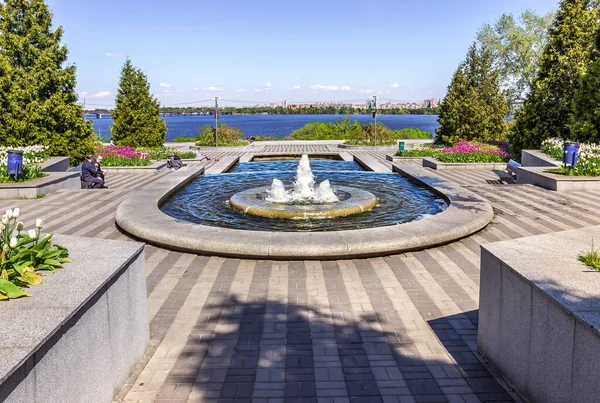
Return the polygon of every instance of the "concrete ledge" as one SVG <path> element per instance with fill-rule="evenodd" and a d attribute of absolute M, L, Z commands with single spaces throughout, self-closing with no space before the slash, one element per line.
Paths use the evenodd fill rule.
<path fill-rule="evenodd" d="M 63 189 L 81 189 L 80 172 L 50 172 L 48 176 L 27 182 L 17 183 L 4 183 L 0 184 L 0 199 L 38 198 L 38 196 L 45 195 Z"/>
<path fill-rule="evenodd" d="M 478 231 L 487 225 L 493 218 L 493 211 L 489 202 L 473 193 L 443 179 L 420 167 L 404 167 L 394 166 L 394 170 L 425 186 L 445 199 L 450 206 L 442 213 L 409 223 L 368 229 L 331 232 L 276 232 L 239 230 L 199 225 L 170 217 L 160 210 L 161 204 L 179 189 L 197 178 L 202 172 L 189 166 L 163 177 L 151 186 L 126 199 L 118 206 L 115 219 L 118 226 L 135 237 L 166 248 L 209 255 L 281 259 L 334 259 L 386 255 L 425 248 L 450 242 Z"/>
<path fill-rule="evenodd" d="M 577 255 L 590 250 L 591 239 L 600 240 L 600 226 L 585 228 L 482 245 L 478 339 L 478 350 L 499 372 L 506 381 L 527 401 L 551 403 L 573 402 L 597 402 L 600 395 L 600 384 L 597 379 L 600 369 L 600 274 L 577 261 Z"/>
<path fill-rule="evenodd" d="M 74 262 L 44 277 L 44 284 L 30 288 L 32 297 L 3 302 L 0 312 L 3 333 L 0 342 L 0 402 L 111 402 L 118 391 L 144 353 L 149 342 L 149 329 L 147 311 L 145 267 L 143 245 L 138 243 L 55 235 L 55 242 L 67 247 Z"/>
<path fill-rule="evenodd" d="M 450 170 L 454 169 L 458 170 L 473 169 L 506 170 L 507 163 L 447 163 L 441 162 L 434 158 L 424 157 L 423 160 L 422 166 L 426 168 L 430 168 L 436 170 Z"/>
<path fill-rule="evenodd" d="M 148 166 L 103 166 L 102 169 L 106 170 L 110 173 L 121 174 L 125 173 L 146 174 L 152 174 L 166 167 L 167 163 L 166 161 L 157 161 Z"/>
<path fill-rule="evenodd" d="M 557 191 L 595 191 L 600 190 L 600 177 L 574 176 L 567 176 L 549 172 L 547 167 L 521 167 L 517 169 L 517 184 L 531 184 L 539 186 L 546 189 Z"/>
<path fill-rule="evenodd" d="M 205 174 L 218 174 L 226 172 L 241 159 L 237 156 L 227 156 L 222 158 L 217 162 L 211 166 L 206 169 Z"/>
<path fill-rule="evenodd" d="M 40 166 L 43 172 L 65 172 L 69 171 L 70 167 L 70 157 L 51 157 L 51 158 L 43 162 Z"/>
<path fill-rule="evenodd" d="M 403 157 L 397 156 L 394 154 L 386 154 L 386 160 L 394 162 L 401 162 L 405 160 L 421 160 L 425 157 Z"/>
<path fill-rule="evenodd" d="M 391 169 L 384 165 L 379 162 L 375 158 L 370 155 L 362 153 L 355 153 L 354 156 L 354 160 L 360 165 L 370 171 L 388 173 Z"/>
<path fill-rule="evenodd" d="M 523 167 L 558 167 L 562 166 L 561 161 L 556 160 L 553 158 L 538 150 L 522 150 L 521 157 L 521 163 Z"/>

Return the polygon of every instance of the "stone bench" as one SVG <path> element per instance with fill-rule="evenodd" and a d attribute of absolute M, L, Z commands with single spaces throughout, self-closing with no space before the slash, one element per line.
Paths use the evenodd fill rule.
<path fill-rule="evenodd" d="M 599 401 L 600 393 L 600 309 L 600 273 L 589 268 L 576 259 L 580 253 L 589 251 L 592 239 L 600 243 L 600 226 L 592 227 L 487 244 L 481 247 L 480 305 L 479 311 L 478 348 L 480 353 L 525 400 L 548 403 L 594 403 Z"/>

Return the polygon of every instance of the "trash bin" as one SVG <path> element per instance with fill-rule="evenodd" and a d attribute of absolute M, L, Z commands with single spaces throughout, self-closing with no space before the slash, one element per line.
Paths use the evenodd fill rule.
<path fill-rule="evenodd" d="M 23 158 L 23 150 L 7 150 L 7 172 L 16 176 L 22 172 Z"/>
<path fill-rule="evenodd" d="M 400 143 L 399 141 L 399 151 L 403 152 L 405 149 L 405 143 L 401 141 Z"/>
<path fill-rule="evenodd" d="M 575 168 L 578 158 L 580 143 L 576 142 L 564 142 L 564 148 L 563 163 L 566 167 L 566 165 L 570 165 Z"/>

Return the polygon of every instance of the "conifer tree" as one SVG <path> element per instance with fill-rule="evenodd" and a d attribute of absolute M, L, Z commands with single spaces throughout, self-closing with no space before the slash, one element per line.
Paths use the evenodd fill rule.
<path fill-rule="evenodd" d="M 0 3 L 0 145 L 21 146 L 37 144 L 47 145 L 52 155 L 69 155 L 74 162 L 80 161 L 92 151 L 97 138 L 90 122 L 84 121 L 82 107 L 77 105 L 76 84 L 76 70 L 74 65 L 62 67 L 67 60 L 68 49 L 60 43 L 63 32 L 62 27 L 52 30 L 52 15 L 43 0 L 6 0 Z"/>
<path fill-rule="evenodd" d="M 138 68 L 134 67 L 127 58 L 122 69 L 118 90 L 115 101 L 115 108 L 112 114 L 114 124 L 111 130 L 114 143 L 118 145 L 124 145 L 138 147 L 161 147 L 164 143 L 167 129 L 166 123 L 159 115 L 160 103 L 150 92 L 150 87 L 146 75 Z"/>
<path fill-rule="evenodd" d="M 597 2 L 590 0 L 562 0 L 555 19 L 550 29 L 547 43 L 544 49 L 538 74 L 532 85 L 531 91 L 515 119 L 515 124 L 509 138 L 516 151 L 528 148 L 539 148 L 544 140 L 552 137 L 568 139 L 570 134 L 570 117 L 575 94 L 587 69 L 590 54 L 594 44 L 594 34 L 598 25 L 599 12 Z"/>
<path fill-rule="evenodd" d="M 459 65 L 448 88 L 447 94 L 440 106 L 439 120 L 440 126 L 437 131 L 436 143 L 449 145 L 459 141 L 477 141 L 490 142 L 503 140 L 506 133 L 506 125 L 505 118 L 508 112 L 508 106 L 505 98 L 499 87 L 498 73 L 493 68 L 489 51 L 484 48 L 478 49 L 474 43 L 469 50 L 466 60 Z"/>
<path fill-rule="evenodd" d="M 576 91 L 573 104 L 573 113 L 571 117 L 571 134 L 570 139 L 594 143 L 600 143 L 600 28 L 596 35 L 596 43 L 587 72 L 582 79 L 579 87 Z"/>

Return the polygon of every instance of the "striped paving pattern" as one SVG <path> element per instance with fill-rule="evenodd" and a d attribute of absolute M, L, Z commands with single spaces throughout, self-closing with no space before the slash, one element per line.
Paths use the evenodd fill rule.
<path fill-rule="evenodd" d="M 284 401 L 329 402 L 453 402 L 514 401 L 512 397 L 480 362 L 476 347 L 479 276 L 479 246 L 484 243 L 599 224 L 600 192 L 555 193 L 527 185 L 491 186 L 484 181 L 493 172 L 445 171 L 444 176 L 459 181 L 492 202 L 497 216 L 486 229 L 464 240 L 428 250 L 377 258 L 329 261 L 261 261 L 203 256 L 170 251 L 152 246 L 146 246 L 147 287 L 151 342 L 147 360 L 140 364 L 122 389 L 116 401 L 165 402 L 280 402 Z M 99 238 L 128 239 L 114 227 L 114 210 L 121 200 L 155 180 L 158 175 L 117 175 L 109 178 L 107 190 L 62 191 L 38 200 L 0 201 L 0 209 L 20 205 L 27 227 L 39 216 L 46 219 L 48 231 Z M 383 163 L 386 156 L 373 153 Z"/>
<path fill-rule="evenodd" d="M 331 152 L 329 145 L 319 144 L 306 144 L 298 145 L 286 144 L 283 141 L 282 144 L 271 145 L 267 145 L 263 146 L 260 152 L 265 153 L 279 153 L 283 154 L 290 153 L 322 153 Z M 337 151 L 341 150 L 336 148 Z"/>

